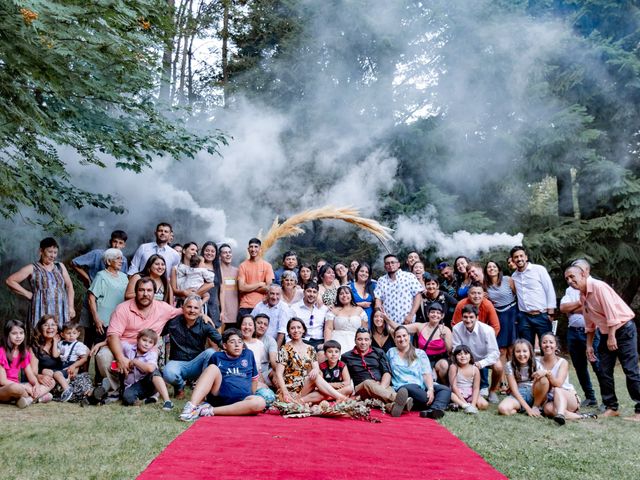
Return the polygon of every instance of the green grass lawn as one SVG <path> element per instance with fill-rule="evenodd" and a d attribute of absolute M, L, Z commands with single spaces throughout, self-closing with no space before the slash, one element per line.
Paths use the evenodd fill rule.
<path fill-rule="evenodd" d="M 0 436 L 0 479 L 132 479 L 180 433 L 189 426 L 176 419 L 184 402 L 178 402 L 173 412 L 163 412 L 158 404 L 124 408 L 119 405 L 84 408 L 71 404 L 34 405 L 22 411 L 11 405 L 0 405 L 2 432 Z M 619 418 L 571 422 L 561 428 L 549 419 L 535 419 L 522 415 L 506 418 L 497 416 L 496 408 L 472 417 L 461 413 L 448 413 L 440 422 L 480 454 L 491 464 L 510 478 L 526 480 L 537 479 L 615 480 L 640 478 L 640 424 Z M 622 374 L 618 372 L 616 382 L 623 416 L 633 413 L 632 403 L 627 395 Z M 410 457 L 418 459 L 417 453 L 427 455 L 437 448 L 437 439 L 424 438 Z"/>

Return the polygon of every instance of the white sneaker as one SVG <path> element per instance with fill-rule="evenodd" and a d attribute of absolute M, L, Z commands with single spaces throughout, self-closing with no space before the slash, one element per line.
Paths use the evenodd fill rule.
<path fill-rule="evenodd" d="M 486 388 L 481 388 L 479 394 L 484 397 L 490 396 L 489 395 L 488 387 L 484 387 Z"/>
<path fill-rule="evenodd" d="M 499 399 L 498 394 L 497 396 L 496 392 L 491 392 L 488 396 L 487 400 L 488 400 L 489 403 L 494 404 L 498 404 L 500 400 Z"/>
<path fill-rule="evenodd" d="M 472 405 L 468 404 L 464 409 L 464 412 L 468 414 L 476 414 L 478 413 L 478 409 Z"/>

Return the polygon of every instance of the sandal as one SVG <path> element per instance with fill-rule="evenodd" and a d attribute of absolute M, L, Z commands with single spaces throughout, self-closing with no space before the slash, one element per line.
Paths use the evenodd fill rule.
<path fill-rule="evenodd" d="M 580 414 L 580 420 L 589 419 L 597 419 L 598 417 L 599 416 L 595 413 L 584 413 Z"/>

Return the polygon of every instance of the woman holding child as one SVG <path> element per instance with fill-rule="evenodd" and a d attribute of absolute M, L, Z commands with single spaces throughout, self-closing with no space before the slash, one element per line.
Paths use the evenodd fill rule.
<path fill-rule="evenodd" d="M 306 334 L 307 328 L 305 324 L 301 319 L 294 317 L 287 322 L 287 331 L 291 340 L 281 347 L 276 366 L 275 378 L 278 389 L 278 397 L 283 401 L 289 403 L 308 403 L 312 400 L 306 396 L 313 393 L 316 389 L 326 397 L 340 401 L 344 401 L 348 398 L 336 390 L 323 379 L 318 363 L 315 348 L 303 342 L 303 338 Z"/>

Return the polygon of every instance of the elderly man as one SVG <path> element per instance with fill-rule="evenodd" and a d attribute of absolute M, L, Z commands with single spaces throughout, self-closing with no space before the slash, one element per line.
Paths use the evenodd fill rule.
<path fill-rule="evenodd" d="M 196 380 L 208 365 L 210 359 L 214 352 L 214 348 L 208 348 L 208 341 L 214 342 L 221 349 L 221 336 L 214 326 L 204 321 L 202 314 L 202 299 L 198 295 L 192 294 L 186 297 L 182 307 L 182 314 L 170 320 L 163 329 L 162 335 L 169 335 L 170 341 L 170 358 L 163 370 L 163 377 L 166 382 L 173 385 L 177 400 L 184 398 L 184 388 L 186 381 Z"/>
<path fill-rule="evenodd" d="M 96 356 L 96 364 L 102 376 L 108 378 L 110 385 L 108 402 L 119 399 L 120 381 L 120 374 L 128 374 L 130 369 L 130 361 L 125 357 L 122 347 L 123 342 L 136 344 L 138 333 L 144 329 L 152 329 L 160 336 L 166 323 L 172 318 L 182 313 L 182 309 L 173 307 L 165 302 L 155 300 L 155 283 L 150 277 L 143 277 L 135 283 L 135 297 L 118 305 L 111 316 L 110 322 L 107 332 L 107 347 L 102 347 Z M 112 363 L 115 358 L 116 368 L 112 369 Z"/>
<path fill-rule="evenodd" d="M 589 362 L 597 378 L 599 374 L 599 363 L 597 359 L 591 363 L 587 358 L 586 351 L 586 340 L 585 321 L 582 311 L 582 304 L 580 300 L 580 291 L 568 285 L 565 293 L 560 302 L 560 311 L 566 314 L 568 319 L 567 340 L 567 347 L 579 382 L 583 390 L 585 397 L 580 406 L 596 406 L 598 405 L 595 393 L 588 370 Z M 580 259 L 573 262 L 571 266 L 579 266 L 589 277 L 590 271 L 590 265 L 585 259 Z M 596 329 L 594 336 L 593 348 L 597 351 L 600 335 Z"/>
<path fill-rule="evenodd" d="M 515 285 L 519 309 L 518 320 L 518 333 L 520 337 L 528 340 L 534 346 L 536 335 L 540 338 L 543 334 L 552 330 L 552 325 L 551 321 L 555 312 L 556 304 L 556 297 L 552 281 L 546 269 L 541 265 L 529 263 L 527 252 L 522 245 L 511 248 L 510 255 L 516 267 L 511 277 Z"/>
<path fill-rule="evenodd" d="M 400 263 L 397 256 L 393 254 L 389 254 L 384 257 L 384 267 L 387 274 L 379 278 L 374 293 L 376 300 L 376 308 L 382 310 L 394 321 L 399 324 L 408 324 L 414 322 L 416 313 L 420 307 L 421 303 L 421 294 L 425 290 L 413 274 L 400 270 Z"/>
<path fill-rule="evenodd" d="M 381 400 L 385 403 L 392 416 L 399 417 L 405 408 L 410 411 L 413 405 L 413 399 L 409 397 L 407 388 L 401 388 L 396 392 L 391 386 L 391 372 L 388 360 L 384 351 L 376 347 L 371 347 L 371 336 L 368 330 L 364 328 L 358 328 L 355 337 L 355 346 L 353 350 L 346 352 L 342 355 L 342 361 L 346 364 L 355 387 L 355 394 L 363 399 L 372 398 Z"/>
<path fill-rule="evenodd" d="M 498 347 L 494 329 L 484 323 L 479 322 L 478 317 L 478 311 L 477 307 L 471 304 L 463 305 L 461 310 L 462 322 L 453 327 L 453 348 L 463 344 L 469 347 L 473 355 L 475 361 L 475 365 L 481 370 L 487 368 L 492 370 L 491 383 L 488 394 L 488 399 L 490 403 L 495 404 L 499 403 L 497 392 L 503 373 L 503 366 L 500 360 L 500 352 Z"/>
<path fill-rule="evenodd" d="M 282 288 L 278 285 L 274 283 L 268 287 L 265 299 L 257 304 L 250 313 L 255 319 L 258 314 L 265 314 L 269 319 L 269 324 L 266 335 L 273 338 L 274 340 L 278 338 L 279 334 L 286 334 L 286 325 L 288 321 L 293 315 L 288 305 L 281 301 Z"/>
<path fill-rule="evenodd" d="M 606 409 L 603 415 L 607 417 L 619 416 L 619 406 L 614 383 L 614 371 L 616 359 L 619 360 L 625 375 L 628 392 L 635 405 L 635 413 L 629 420 L 640 421 L 640 371 L 638 364 L 637 332 L 634 320 L 635 314 L 610 286 L 604 282 L 591 277 L 578 266 L 571 266 L 565 272 L 565 279 L 570 286 L 580 291 L 580 299 L 586 327 L 586 351 L 589 361 L 595 361 L 594 345 L 595 329 L 599 330 L 601 336 L 598 348 L 600 366 L 599 377 L 601 396 Z"/>

